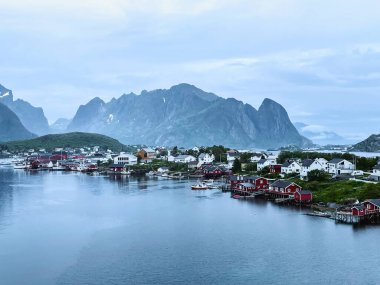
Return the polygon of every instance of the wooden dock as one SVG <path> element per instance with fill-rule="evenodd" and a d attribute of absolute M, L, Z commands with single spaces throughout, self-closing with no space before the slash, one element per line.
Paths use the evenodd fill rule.
<path fill-rule="evenodd" d="M 289 204 L 295 201 L 294 200 L 293 198 L 286 197 L 288 198 L 277 198 L 273 201 L 277 204 Z"/>

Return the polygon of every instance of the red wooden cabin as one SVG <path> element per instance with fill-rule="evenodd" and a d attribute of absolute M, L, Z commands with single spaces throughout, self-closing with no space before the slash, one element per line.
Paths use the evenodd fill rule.
<path fill-rule="evenodd" d="M 302 187 L 298 185 L 295 183 L 285 180 L 278 180 L 276 181 L 270 185 L 270 190 L 271 192 L 288 193 L 294 193 L 297 191 L 302 190 Z"/>
<path fill-rule="evenodd" d="M 312 192 L 308 190 L 299 190 L 294 193 L 294 200 L 298 202 L 305 202 L 303 203 L 311 202 L 312 200 Z"/>

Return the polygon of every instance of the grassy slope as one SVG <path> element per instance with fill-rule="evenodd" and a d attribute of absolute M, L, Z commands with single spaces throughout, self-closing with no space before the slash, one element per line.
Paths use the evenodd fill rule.
<path fill-rule="evenodd" d="M 73 148 L 99 146 L 103 148 L 108 148 L 115 151 L 127 150 L 127 146 L 123 145 L 117 140 L 110 137 L 98 134 L 91 133 L 73 132 L 74 133 L 56 134 L 52 134 L 39 137 L 34 139 L 19 141 L 14 141 L 2 144 L 1 148 L 10 150 L 11 151 L 18 151 L 30 149 L 35 149 L 44 148 L 49 151 L 53 150 L 58 147 L 71 147 Z"/>
<path fill-rule="evenodd" d="M 312 190 L 314 199 L 317 202 L 336 202 L 341 203 L 348 199 L 356 199 L 360 201 L 367 199 L 376 198 L 380 198 L 380 184 L 376 184 L 353 181 L 337 181 L 315 182 L 302 182 L 298 180 L 295 182 L 302 186 L 305 189 Z"/>

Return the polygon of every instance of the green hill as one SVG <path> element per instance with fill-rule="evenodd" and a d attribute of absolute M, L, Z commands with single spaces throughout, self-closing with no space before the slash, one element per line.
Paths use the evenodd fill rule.
<path fill-rule="evenodd" d="M 27 140 L 7 142 L 0 145 L 0 149 L 6 149 L 10 151 L 21 151 L 31 149 L 38 149 L 43 148 L 48 151 L 52 151 L 56 148 L 63 147 L 79 148 L 84 147 L 89 147 L 98 146 L 104 149 L 110 149 L 114 151 L 129 151 L 131 148 L 122 144 L 117 140 L 107 136 L 93 133 L 73 132 L 74 133 L 56 134 L 51 134 Z"/>

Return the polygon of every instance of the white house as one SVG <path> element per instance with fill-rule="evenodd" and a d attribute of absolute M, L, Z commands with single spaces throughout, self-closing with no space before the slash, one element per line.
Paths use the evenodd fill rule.
<path fill-rule="evenodd" d="M 196 161 L 196 158 L 194 156 L 188 155 L 179 155 L 176 157 L 174 157 L 174 162 L 177 163 L 187 163 L 191 162 Z"/>
<path fill-rule="evenodd" d="M 228 168 L 232 168 L 233 164 L 235 160 L 236 159 L 240 159 L 240 153 L 236 151 L 230 151 L 228 152 L 227 153 L 227 158 Z"/>
<path fill-rule="evenodd" d="M 380 182 L 380 165 L 379 164 L 377 165 L 373 168 L 372 174 L 367 178 L 370 180 Z"/>
<path fill-rule="evenodd" d="M 308 175 L 308 173 L 314 170 L 326 171 L 323 165 L 317 160 L 309 159 L 305 159 L 302 163 L 300 176 L 301 176 L 302 179 L 306 178 Z"/>
<path fill-rule="evenodd" d="M 197 167 L 199 167 L 204 164 L 211 163 L 215 160 L 215 157 L 212 153 L 211 155 L 207 153 L 201 153 L 198 157 L 198 162 Z"/>
<path fill-rule="evenodd" d="M 286 174 L 300 173 L 301 169 L 301 165 L 300 165 L 295 161 L 293 161 L 289 160 L 291 161 L 287 161 L 281 165 L 281 173 Z"/>
<path fill-rule="evenodd" d="M 339 158 L 334 158 L 328 162 L 328 171 L 329 173 L 334 175 L 347 174 L 351 174 L 355 169 L 355 165 L 349 161 Z"/>
<path fill-rule="evenodd" d="M 325 170 L 327 173 L 328 169 L 328 161 L 324 158 L 316 158 L 315 160 L 318 161 L 322 166 L 324 171 Z"/>
<path fill-rule="evenodd" d="M 264 168 L 267 167 L 271 166 L 269 165 L 273 165 L 277 164 L 277 163 L 276 159 L 272 158 L 268 159 L 262 159 L 257 162 L 257 170 L 260 171 Z"/>
<path fill-rule="evenodd" d="M 126 154 L 128 153 L 121 152 L 118 156 L 114 157 L 114 164 L 123 165 L 133 165 L 137 164 L 137 157 L 131 154 Z"/>
<path fill-rule="evenodd" d="M 267 157 L 267 156 L 261 153 L 252 153 L 252 157 L 251 155 L 250 160 L 252 163 L 256 163 L 262 159 Z"/>
<path fill-rule="evenodd" d="M 380 165 L 376 165 L 373 169 L 373 175 L 379 176 L 380 178 Z"/>

